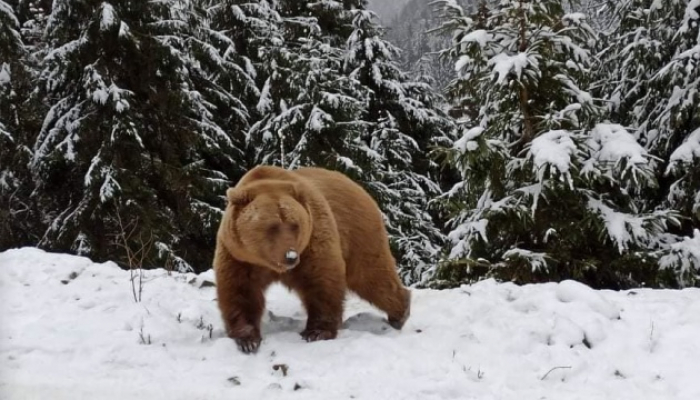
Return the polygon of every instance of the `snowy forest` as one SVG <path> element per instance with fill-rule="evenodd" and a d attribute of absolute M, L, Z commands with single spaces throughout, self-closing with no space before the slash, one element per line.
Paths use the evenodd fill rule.
<path fill-rule="evenodd" d="M 700 287 L 700 0 L 557 1 L 551 0 L 410 0 L 391 18 L 378 18 L 364 0 L 156 0 L 0 0 L 0 251 L 25 245 L 117 262 L 122 267 L 159 267 L 200 273 L 211 268 L 216 232 L 225 204 L 225 192 L 249 169 L 262 163 L 292 168 L 314 165 L 341 171 L 363 185 L 375 197 L 383 212 L 402 279 L 412 286 L 445 288 L 490 277 L 520 283 L 575 279 L 596 288 L 667 287 Z"/>

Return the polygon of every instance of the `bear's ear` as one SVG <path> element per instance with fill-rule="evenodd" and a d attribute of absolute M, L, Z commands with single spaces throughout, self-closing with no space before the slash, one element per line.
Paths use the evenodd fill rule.
<path fill-rule="evenodd" d="M 233 187 L 228 189 L 226 193 L 228 202 L 228 204 L 236 206 L 241 207 L 247 204 L 252 200 L 249 192 L 240 188 Z"/>
<path fill-rule="evenodd" d="M 295 182 L 292 186 L 292 193 L 294 198 L 300 203 L 305 205 L 307 201 L 306 194 L 306 192 L 301 184 Z"/>

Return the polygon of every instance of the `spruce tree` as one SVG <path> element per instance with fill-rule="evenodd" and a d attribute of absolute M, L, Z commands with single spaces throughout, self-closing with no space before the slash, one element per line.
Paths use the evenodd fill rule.
<path fill-rule="evenodd" d="M 41 72 L 38 97 L 47 99 L 51 105 L 33 149 L 32 172 L 37 184 L 35 190 L 49 226 L 38 245 L 48 248 L 91 255 L 97 259 L 111 259 L 123 264 L 168 265 L 184 270 L 203 270 L 210 267 L 224 189 L 230 185 L 229 173 L 238 169 L 237 150 L 229 132 L 223 130 L 217 118 L 226 110 L 230 120 L 227 127 L 246 127 L 245 112 L 236 98 L 213 81 L 212 77 L 229 73 L 216 53 L 209 51 L 207 18 L 192 3 L 174 0 L 157 2 L 57 0 L 53 5 L 46 31 L 50 51 Z"/>
<path fill-rule="evenodd" d="M 595 65 L 590 46 L 594 41 L 594 34 L 582 13 L 566 13 L 562 2 L 550 0 L 481 1 L 469 14 L 453 1 L 442 1 L 446 20 L 444 28 L 455 34 L 450 52 L 460 75 L 449 88 L 451 99 L 467 111 L 461 138 L 446 150 L 451 162 L 462 171 L 463 179 L 446 195 L 445 206 L 453 211 L 450 257 L 452 261 L 441 268 L 437 278 L 448 284 L 490 274 L 520 282 L 572 278 L 581 280 L 597 287 L 623 287 L 647 283 L 655 277 L 654 253 L 662 247 L 668 225 L 677 216 L 671 211 L 646 209 L 636 201 L 637 194 L 656 186 L 652 156 L 620 125 L 598 122 L 603 111 L 588 91 Z"/>

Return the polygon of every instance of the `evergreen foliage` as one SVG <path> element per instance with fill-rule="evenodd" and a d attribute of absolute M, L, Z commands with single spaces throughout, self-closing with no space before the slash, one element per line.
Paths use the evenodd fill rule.
<path fill-rule="evenodd" d="M 566 13 L 561 2 L 548 0 L 518 1 L 483 1 L 469 14 L 453 1 L 442 1 L 447 20 L 444 27 L 456 33 L 451 51 L 461 76 L 448 87 L 452 99 L 468 111 L 462 136 L 448 152 L 451 161 L 463 171 L 463 181 L 445 196 L 445 205 L 453 210 L 450 258 L 457 260 L 444 265 L 437 278 L 459 281 L 484 268 L 491 274 L 520 282 L 572 278 L 600 287 L 624 287 L 659 283 L 649 260 L 666 245 L 668 225 L 677 222 L 677 213 L 672 210 L 656 210 L 645 207 L 640 194 L 656 187 L 654 157 L 621 125 L 599 122 L 603 111 L 588 91 L 595 62 L 590 45 L 596 40 L 582 13 Z"/>
<path fill-rule="evenodd" d="M 450 45 L 451 32 L 445 32 L 438 34 L 430 30 L 439 24 L 438 15 L 430 1 L 420 0 L 410 0 L 401 11 L 391 22 L 391 27 L 386 38 L 402 50 L 398 59 L 402 69 L 417 74 L 424 74 L 429 73 L 434 82 L 436 88 L 444 88 L 455 76 L 451 61 L 439 57 L 439 51 Z"/>
<path fill-rule="evenodd" d="M 37 239 L 38 216 L 36 208 L 29 200 L 31 180 L 28 167 L 28 163 L 32 155 L 31 148 L 27 145 L 32 138 L 30 133 L 38 124 L 36 104 L 28 99 L 32 89 L 31 83 L 34 77 L 34 72 L 29 51 L 22 38 L 20 22 L 14 7 L 7 2 L 0 1 L 0 249 L 28 244 Z"/>
<path fill-rule="evenodd" d="M 363 1 L 321 1 L 317 2 L 214 0 L 145 2 L 83 0 L 46 2 L 19 1 L 16 8 L 24 21 L 12 20 L 14 37 L 27 39 L 25 56 L 38 80 L 29 104 L 46 104 L 49 109 L 38 113 L 40 125 L 22 127 L 24 154 L 14 148 L 2 154 L 14 171 L 25 165 L 26 178 L 12 181 L 30 183 L 20 198 L 42 212 L 34 216 L 38 226 L 18 228 L 32 234 L 25 240 L 6 245 L 32 244 L 130 264 L 135 252 L 146 266 L 167 264 L 184 270 L 209 268 L 224 189 L 235 183 L 246 170 L 259 163 L 281 164 L 289 168 L 314 165 L 340 170 L 362 183 L 375 194 L 391 225 L 392 238 L 401 267 L 410 272 L 420 260 L 423 269 L 438 248 L 441 234 L 426 211 L 428 199 L 439 192 L 437 167 L 425 156 L 436 135 L 444 135 L 450 123 L 437 109 L 437 98 L 424 83 L 411 81 L 393 62 L 394 50 L 378 36 L 379 27 L 366 16 Z M 349 56 L 366 44 L 370 47 L 381 46 L 390 50 L 379 54 L 377 67 L 388 76 L 380 83 L 359 76 L 374 67 L 374 59 L 360 62 Z M 17 107 L 15 98 L 6 97 L 8 106 Z M 3 193 L 3 201 L 15 199 Z M 407 280 L 418 279 L 406 272 Z"/>
<path fill-rule="evenodd" d="M 572 278 L 602 288 L 698 286 L 700 278 L 700 0 L 579 0 L 467 0 L 409 1 L 388 37 L 363 0 L 164 0 L 160 1 L 0 0 L 0 249 L 29 245 L 88 255 L 97 260 L 115 260 L 122 265 L 161 266 L 200 271 L 209 269 L 225 190 L 254 165 L 321 166 L 346 173 L 370 191 L 383 212 L 402 278 L 406 283 L 444 287 L 490 276 L 521 283 Z"/>
<path fill-rule="evenodd" d="M 438 108 L 439 98 L 428 84 L 411 80 L 408 75 L 399 68 L 396 62 L 398 50 L 390 43 L 382 39 L 380 30 L 374 21 L 373 13 L 365 10 L 352 11 L 354 31 L 348 41 L 348 49 L 344 67 L 351 78 L 357 81 L 368 91 L 367 108 L 363 117 L 366 121 L 360 141 L 366 162 L 360 178 L 383 207 L 389 232 L 400 259 L 401 273 L 407 282 L 423 281 L 428 275 L 430 267 L 443 243 L 443 236 L 428 209 L 428 201 L 441 193 L 436 166 L 427 156 L 430 149 L 442 138 L 450 137 L 452 126 L 448 119 Z"/>
<path fill-rule="evenodd" d="M 444 136 L 450 125 L 446 117 L 439 112 L 437 97 L 426 84 L 413 81 L 395 65 L 396 49 L 382 38 L 372 14 L 355 4 L 325 1 L 311 4 L 305 8 L 294 2 L 282 2 L 279 11 L 285 46 L 271 46 L 271 65 L 262 90 L 261 101 L 267 114 L 260 121 L 253 124 L 250 136 L 254 142 L 267 144 L 260 148 L 261 162 L 281 164 L 289 168 L 317 165 L 341 171 L 363 184 L 377 199 L 388 223 L 392 243 L 405 281 L 412 282 L 419 279 L 438 250 L 442 235 L 427 210 L 427 200 L 441 191 L 435 180 L 437 168 L 425 155 L 438 136 Z"/>
<path fill-rule="evenodd" d="M 75 251 L 103 259 L 112 259 L 127 263 L 125 251 L 137 252 L 143 249 L 146 264 L 170 265 L 183 270 L 208 269 L 213 251 L 214 237 L 220 211 L 216 206 L 228 183 L 227 176 L 238 168 L 237 151 L 231 137 L 215 119 L 225 109 L 234 126 L 245 129 L 246 115 L 237 98 L 212 81 L 212 77 L 231 73 L 226 63 L 207 41 L 211 36 L 201 11 L 192 4 L 174 1 L 152 2 L 115 1 L 111 3 L 86 1 L 54 1 L 45 35 L 51 49 L 45 60 L 40 77 L 39 96 L 48 99 L 51 106 L 35 144 L 31 163 L 39 204 L 50 224 L 38 245 L 49 248 Z"/>
<path fill-rule="evenodd" d="M 237 97 L 241 102 L 240 108 L 247 110 L 248 121 L 255 123 L 266 117 L 270 111 L 269 96 L 269 78 L 273 70 L 274 58 L 283 42 L 279 26 L 281 18 L 268 1 L 251 2 L 247 0 L 206 0 L 207 13 L 211 21 L 211 28 L 213 32 L 212 44 L 221 55 L 222 62 L 226 64 L 225 69 L 228 74 L 215 76 L 216 81 L 223 89 Z M 242 134 L 235 137 L 237 148 L 245 150 L 244 154 L 236 155 L 246 159 L 246 165 L 251 167 L 255 164 L 256 143 L 250 140 L 247 128 Z M 230 127 L 224 126 L 227 131 L 241 130 L 234 118 Z M 223 118 L 230 114 L 226 108 L 220 108 Z"/>
<path fill-rule="evenodd" d="M 14 142 L 12 131 L 14 131 L 12 125 L 16 124 L 16 113 L 17 115 L 15 96 L 17 95 L 12 82 L 13 76 L 18 68 L 22 68 L 21 63 L 17 62 L 23 57 L 26 52 L 19 31 L 19 22 L 14 11 L 6 1 L 0 1 L 0 110 L 2 118 L 0 121 L 0 140 L 3 140 L 5 144 L 4 148 Z"/>
<path fill-rule="evenodd" d="M 262 163 L 280 164 L 288 168 L 310 165 L 320 165 L 347 172 L 354 171 L 352 138 L 357 137 L 362 129 L 358 121 L 363 109 L 363 97 L 362 88 L 342 72 L 343 49 L 341 45 L 345 34 L 342 29 L 347 23 L 347 9 L 343 2 L 323 1 L 308 4 L 291 1 L 280 1 L 278 7 L 280 19 L 278 44 L 268 49 L 270 65 L 264 85 L 260 106 L 264 108 L 263 118 L 252 127 L 250 136 L 256 143 L 265 143 L 260 159 Z"/>
<path fill-rule="evenodd" d="M 601 56 L 600 84 L 601 95 L 608 100 L 611 117 L 634 129 L 636 137 L 658 161 L 654 167 L 654 173 L 660 184 L 657 190 L 643 198 L 647 206 L 659 210 L 676 210 L 684 217 L 679 228 L 672 230 L 671 248 L 663 250 L 662 267 L 673 269 L 679 280 L 686 284 L 692 284 L 700 267 L 700 252 L 687 249 L 692 244 L 693 228 L 700 226 L 700 71 L 698 64 L 700 57 L 700 0 L 672 0 L 662 3 L 649 0 L 625 0 L 610 7 L 612 18 L 619 22 L 607 36 Z M 676 260 L 672 254 L 684 253 L 687 260 Z"/>

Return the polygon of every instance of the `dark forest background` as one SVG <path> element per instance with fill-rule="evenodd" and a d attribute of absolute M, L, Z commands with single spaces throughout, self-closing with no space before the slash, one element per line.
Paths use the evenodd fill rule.
<path fill-rule="evenodd" d="M 654 1 L 450 0 L 407 0 L 379 20 L 363 0 L 301 2 L 289 0 L 0 1 L 0 250 L 21 246 L 33 246 L 115 261 L 124 267 L 159 267 L 199 272 L 210 268 L 225 190 L 256 164 L 272 164 L 292 168 L 311 164 L 342 171 L 365 186 L 382 206 L 401 276 L 407 284 L 443 288 L 489 277 L 521 283 L 576 279 L 598 288 L 681 287 L 700 283 L 700 4 L 687 0 Z"/>

